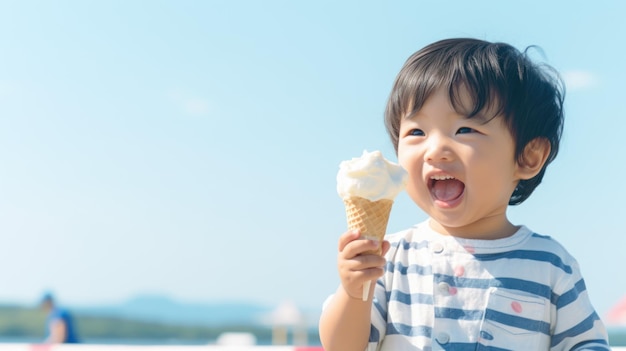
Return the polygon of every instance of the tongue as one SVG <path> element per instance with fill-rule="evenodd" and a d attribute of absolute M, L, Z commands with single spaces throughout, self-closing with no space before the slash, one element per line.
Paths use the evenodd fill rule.
<path fill-rule="evenodd" d="M 456 179 L 450 179 L 448 180 L 443 180 L 435 181 L 433 185 L 432 193 L 434 197 L 438 200 L 443 201 L 450 201 L 455 199 L 459 197 L 462 193 L 464 189 L 464 184 Z"/>

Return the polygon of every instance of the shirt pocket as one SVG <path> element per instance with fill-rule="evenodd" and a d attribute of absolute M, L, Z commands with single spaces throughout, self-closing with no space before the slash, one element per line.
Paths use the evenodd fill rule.
<path fill-rule="evenodd" d="M 486 346 L 499 347 L 505 349 L 518 350 L 522 349 L 529 350 L 549 349 L 550 324 L 546 321 L 549 315 L 549 301 L 540 297 L 527 295 L 500 289 L 491 289 L 481 325 L 479 338 L 480 344 Z"/>

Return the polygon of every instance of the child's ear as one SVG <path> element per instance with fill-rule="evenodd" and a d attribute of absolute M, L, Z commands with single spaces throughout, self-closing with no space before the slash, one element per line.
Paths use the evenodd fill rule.
<path fill-rule="evenodd" d="M 532 140 L 526 145 L 522 154 L 518 161 L 517 177 L 524 180 L 532 178 L 539 173 L 548 158 L 551 148 L 549 141 L 546 138 L 540 137 Z"/>

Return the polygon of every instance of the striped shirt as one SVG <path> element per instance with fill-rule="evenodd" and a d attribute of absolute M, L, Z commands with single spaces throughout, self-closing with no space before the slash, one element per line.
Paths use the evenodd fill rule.
<path fill-rule="evenodd" d="M 372 321 L 368 351 L 439 350 L 466 351 L 471 350 L 609 350 L 606 331 L 590 302 L 577 262 L 559 243 L 549 237 L 536 234 L 523 226 L 512 236 L 496 240 L 473 240 L 439 235 L 425 222 L 407 230 L 387 236 L 392 246 L 386 256 L 387 262 L 385 273 L 377 282 L 372 310 Z"/>

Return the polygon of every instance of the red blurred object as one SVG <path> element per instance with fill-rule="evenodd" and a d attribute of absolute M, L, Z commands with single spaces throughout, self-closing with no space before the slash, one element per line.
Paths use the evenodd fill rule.
<path fill-rule="evenodd" d="M 30 346 L 30 351 L 51 351 L 52 349 L 52 345 L 48 344 L 35 344 Z"/>
<path fill-rule="evenodd" d="M 626 326 L 626 296 L 624 296 L 617 304 L 610 309 L 606 316 L 605 321 L 606 325 L 622 326 Z"/>

